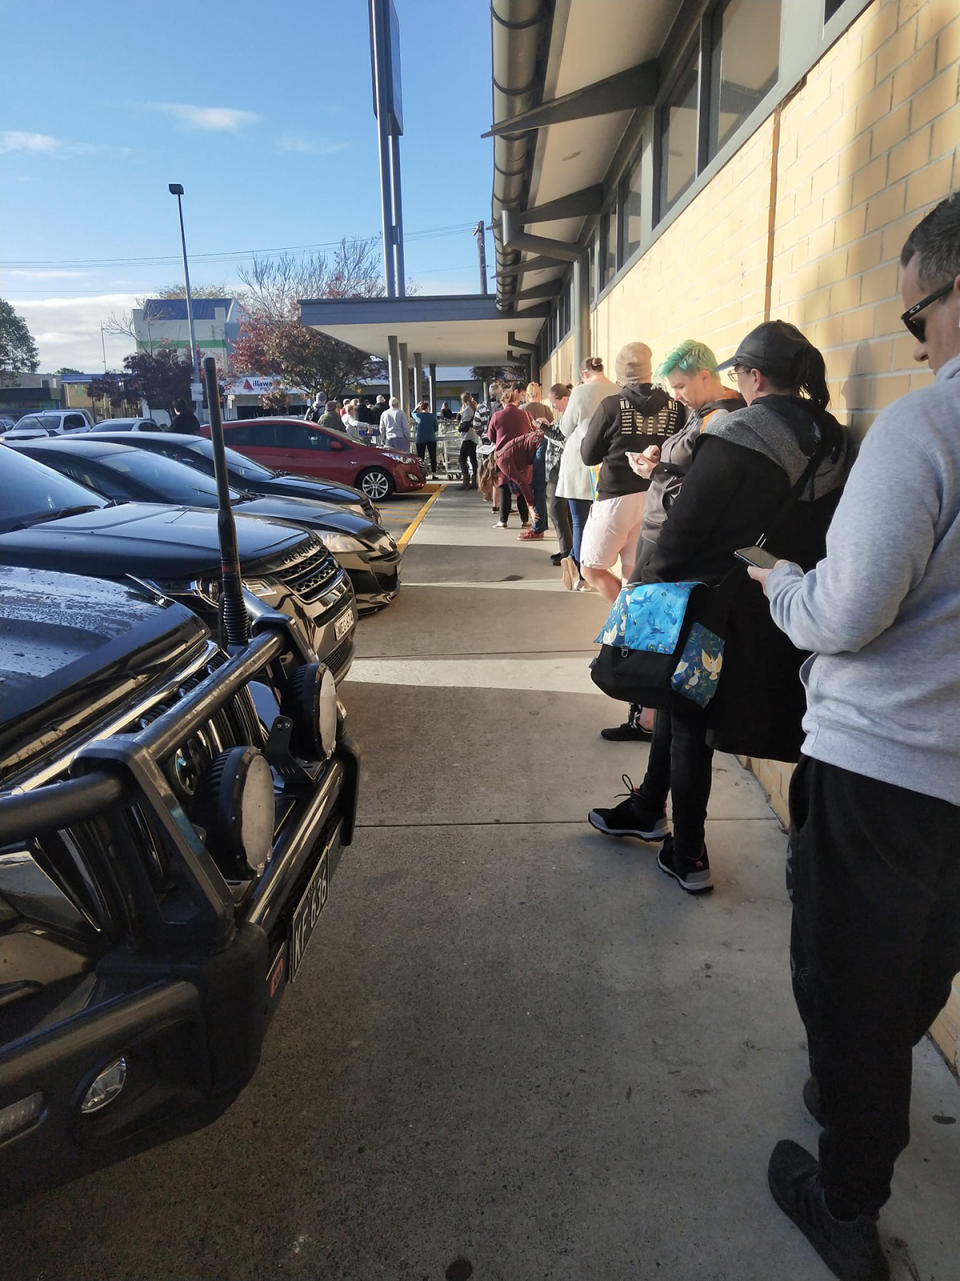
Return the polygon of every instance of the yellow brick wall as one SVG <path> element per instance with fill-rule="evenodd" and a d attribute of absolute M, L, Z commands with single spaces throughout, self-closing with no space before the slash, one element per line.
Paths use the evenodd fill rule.
<path fill-rule="evenodd" d="M 592 349 L 611 363 L 623 343 L 641 339 L 652 347 L 655 361 L 686 336 L 705 340 L 722 359 L 732 353 L 740 337 L 763 319 L 768 258 L 771 271 L 770 317 L 795 322 L 825 354 L 833 411 L 859 435 L 868 429 L 878 410 L 911 388 L 929 383 L 928 368 L 912 363 L 913 342 L 900 325 L 899 253 L 908 232 L 931 207 L 960 184 L 960 6 L 956 0 L 875 0 L 817 64 L 778 115 L 767 120 L 598 306 L 594 314 Z M 960 980 L 933 1033 L 952 1066 L 960 1065 Z M 749 761 L 783 822 L 791 767 L 768 761 Z M 772 240 L 768 226 L 772 180 L 776 181 Z"/>

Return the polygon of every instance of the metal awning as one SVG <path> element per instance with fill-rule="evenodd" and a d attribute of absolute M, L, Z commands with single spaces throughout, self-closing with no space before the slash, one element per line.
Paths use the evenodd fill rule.
<path fill-rule="evenodd" d="M 444 295 L 395 298 L 300 300 L 302 323 L 371 354 L 388 360 L 390 337 L 407 346 L 408 351 L 422 354 L 423 362 L 447 366 L 502 365 L 508 360 L 511 333 L 518 342 L 533 344 L 549 308 L 541 304 L 507 316 L 497 309 L 495 297 L 480 295 Z"/>

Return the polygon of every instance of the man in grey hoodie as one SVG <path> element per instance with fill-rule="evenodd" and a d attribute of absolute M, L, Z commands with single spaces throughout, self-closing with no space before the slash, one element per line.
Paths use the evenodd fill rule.
<path fill-rule="evenodd" d="M 912 1050 L 945 1004 L 960 959 L 960 192 L 926 215 L 902 248 L 904 323 L 916 340 L 913 359 L 930 363 L 934 384 L 909 393 L 881 412 L 866 438 L 828 533 L 826 558 L 807 574 L 788 562 L 749 573 L 763 584 L 774 620 L 798 648 L 815 651 L 802 670 L 807 697 L 803 754 L 792 781 L 788 878 L 793 906 L 791 961 L 795 997 L 807 1031 L 812 1075 L 804 1090 L 805 1103 L 823 1125 L 818 1160 L 788 1139 L 773 1148 L 768 1174 L 772 1195 L 838 1277 L 885 1281 L 890 1272 L 877 1235 L 877 1213 L 888 1198 L 895 1160 L 908 1142 Z"/>

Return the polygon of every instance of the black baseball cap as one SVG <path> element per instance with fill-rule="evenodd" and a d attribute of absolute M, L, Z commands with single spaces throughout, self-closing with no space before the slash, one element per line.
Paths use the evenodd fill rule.
<path fill-rule="evenodd" d="M 801 351 L 813 346 L 796 326 L 781 320 L 772 320 L 763 323 L 750 331 L 740 343 L 734 356 L 718 365 L 717 370 L 721 371 L 736 365 L 764 370 L 789 368 L 795 356 Z"/>

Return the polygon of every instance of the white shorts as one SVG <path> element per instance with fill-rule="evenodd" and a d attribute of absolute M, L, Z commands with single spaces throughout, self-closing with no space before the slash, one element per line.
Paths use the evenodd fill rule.
<path fill-rule="evenodd" d="M 620 559 L 623 577 L 628 578 L 632 568 L 642 523 L 646 495 L 646 491 L 613 498 L 599 499 L 593 503 L 583 532 L 581 548 L 581 566 L 600 569 L 610 569 Z"/>

